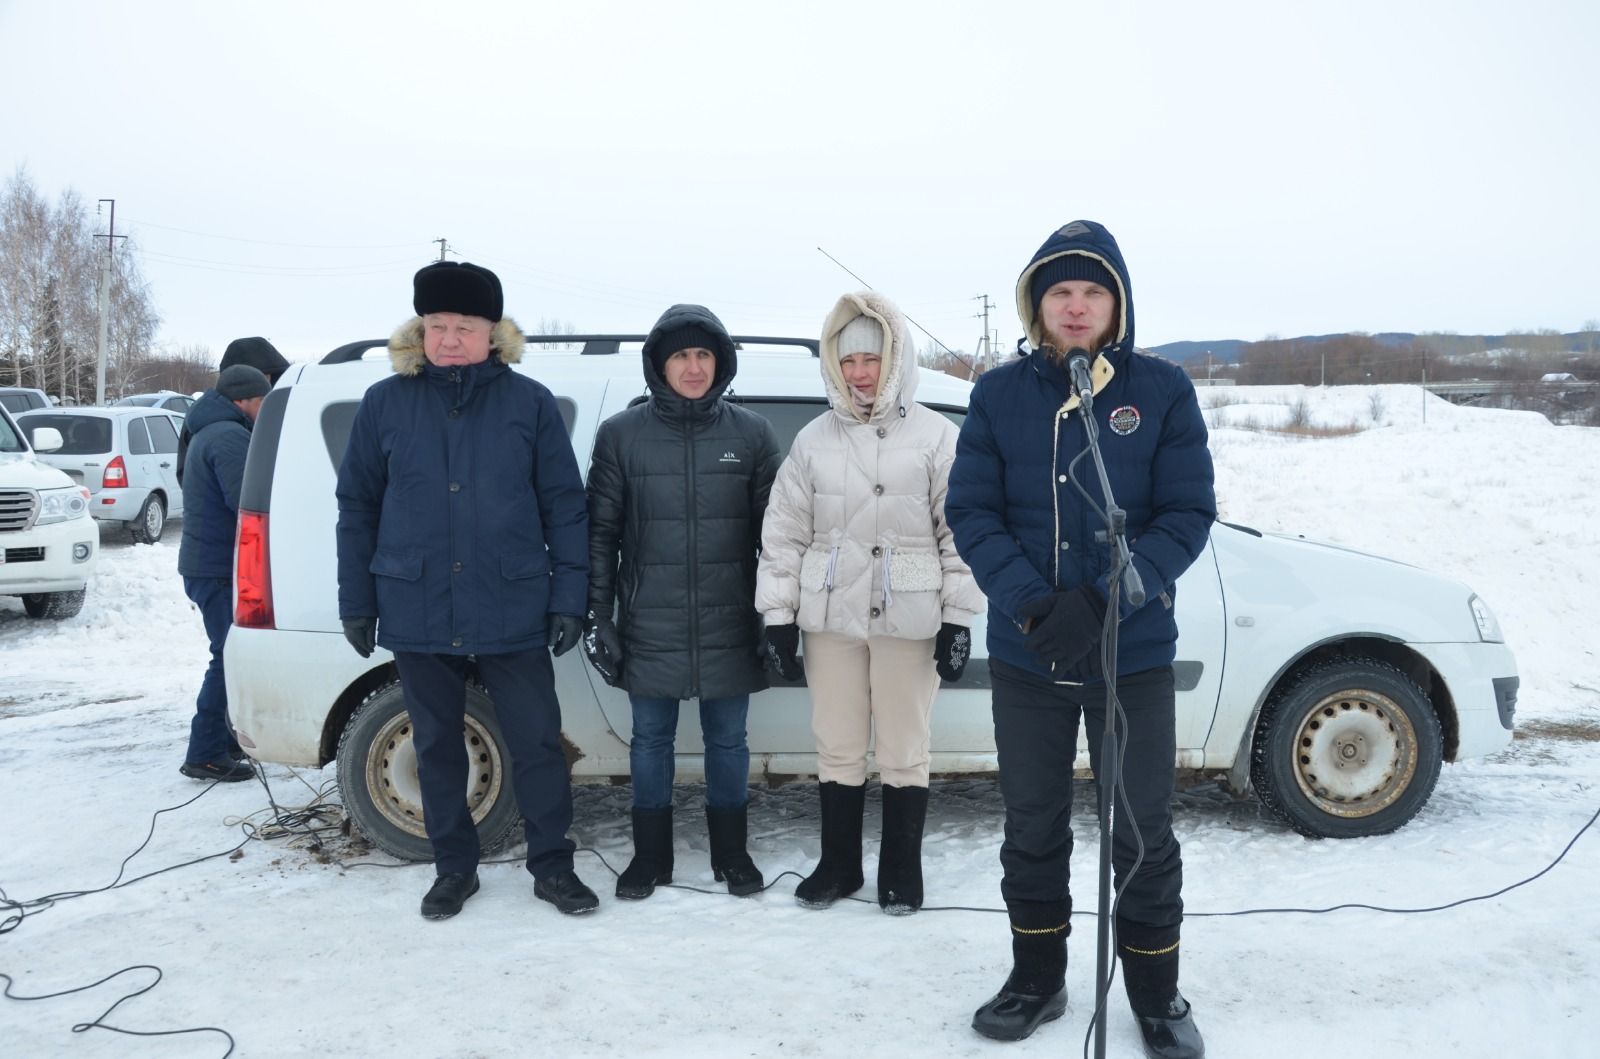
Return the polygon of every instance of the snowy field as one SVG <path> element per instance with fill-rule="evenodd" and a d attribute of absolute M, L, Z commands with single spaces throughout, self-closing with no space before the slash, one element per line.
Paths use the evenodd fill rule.
<path fill-rule="evenodd" d="M 1412 909 L 1494 892 L 1544 869 L 1600 806 L 1600 430 L 1552 426 L 1534 415 L 1452 407 L 1411 386 L 1363 388 L 1220 388 L 1204 392 L 1225 519 L 1381 553 L 1465 580 L 1491 603 L 1517 652 L 1522 679 L 1518 739 L 1498 757 L 1445 767 L 1432 801 L 1410 825 L 1383 839 L 1307 841 L 1203 782 L 1180 793 L 1175 816 L 1187 867 L 1183 984 L 1215 1059 L 1600 1055 L 1599 828 L 1586 834 L 1548 875 L 1502 896 L 1442 912 L 1213 915 L 1255 908 L 1318 908 L 1352 902 Z M 610 874 L 593 853 L 578 854 L 578 870 L 603 896 L 597 915 L 567 919 L 533 898 L 530 878 L 513 862 L 484 866 L 484 889 L 454 921 L 426 923 L 416 913 L 431 867 L 388 867 L 341 839 L 319 852 L 274 841 L 41 911 L 0 937 L 0 967 L 27 996 L 85 985 L 131 964 L 160 964 L 166 980 L 106 1019 L 133 1030 L 225 1026 L 242 1056 L 434 1056 L 589 1055 L 946 1056 L 1079 1054 L 1092 1009 L 1095 820 L 1079 812 L 1075 927 L 1068 1017 L 1015 1046 L 976 1038 L 968 1020 L 1010 969 L 1004 916 L 936 907 L 997 908 L 1001 804 L 992 780 L 935 782 L 924 857 L 929 909 L 896 919 L 861 901 L 809 912 L 792 902 L 793 875 L 753 900 L 668 888 L 644 903 L 615 902 Z M 28 621 L 16 600 L 0 599 L 0 885 L 13 900 L 107 885 L 144 836 L 153 811 L 191 799 L 204 788 L 176 773 L 207 646 L 175 572 L 176 529 L 160 546 L 133 548 L 112 535 L 83 614 L 57 626 Z M 143 970 L 79 995 L 31 1003 L 0 1000 L 0 1056 L 222 1056 L 228 1043 L 218 1034 L 142 1039 L 73 1029 L 152 977 Z M 238 819 L 267 807 L 259 784 L 223 785 L 160 819 L 152 843 L 127 869 L 130 877 L 238 845 Z M 814 786 L 752 792 L 752 853 L 768 877 L 809 870 L 818 853 Z M 628 858 L 627 787 L 579 787 L 575 838 L 620 868 Z M 677 882 L 712 889 L 697 788 L 679 789 Z M 1112 994 L 1109 1054 L 1141 1055 L 1119 983 Z M 286 768 L 266 769 L 279 803 L 302 804 L 311 792 Z M 1352 433 L 1310 438 L 1273 432 L 1289 422 Z M 876 844 L 869 837 L 865 896 L 871 898 Z M 877 832 L 877 793 L 870 792 L 866 834 Z"/>

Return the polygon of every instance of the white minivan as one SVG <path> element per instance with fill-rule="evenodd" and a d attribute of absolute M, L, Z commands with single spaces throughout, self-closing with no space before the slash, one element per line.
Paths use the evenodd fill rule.
<path fill-rule="evenodd" d="M 1304 834 L 1350 837 L 1388 832 L 1411 819 L 1432 793 L 1441 763 L 1497 751 L 1510 741 L 1518 680 L 1515 661 L 1488 606 L 1465 585 L 1394 561 L 1220 523 L 1177 591 L 1177 765 L 1223 778 L 1236 791 L 1255 789 L 1265 804 Z M 225 647 L 230 714 L 242 746 L 260 761 L 319 767 L 336 760 L 344 804 L 356 826 L 378 846 L 399 857 L 429 859 L 411 733 L 391 656 L 381 649 L 363 660 L 344 641 L 337 609 L 335 478 L 362 392 L 391 371 L 380 341 L 343 346 L 316 364 L 294 364 L 266 399 L 253 432 L 241 498 L 235 624 Z M 519 370 L 545 383 L 557 396 L 579 463 L 586 469 L 597 425 L 645 394 L 639 336 L 532 336 Z M 575 780 L 627 777 L 631 716 L 626 693 L 606 686 L 575 650 L 554 663 L 568 757 Z M 802 425 L 827 409 L 813 340 L 740 338 L 740 368 L 728 397 L 770 418 L 785 448 Z M 941 774 L 991 772 L 996 768 L 982 618 L 963 680 L 943 688 L 933 708 L 932 770 Z M 788 684 L 755 695 L 748 715 L 752 777 L 771 782 L 816 774 L 809 701 L 804 687 Z M 503 840 L 518 820 L 494 708 L 480 687 L 469 690 L 465 737 L 474 763 L 468 794 L 485 844 Z M 924 370 L 916 392 L 921 402 L 960 423 L 971 384 Z M 678 737 L 677 775 L 688 781 L 704 774 L 697 714 L 685 709 Z"/>

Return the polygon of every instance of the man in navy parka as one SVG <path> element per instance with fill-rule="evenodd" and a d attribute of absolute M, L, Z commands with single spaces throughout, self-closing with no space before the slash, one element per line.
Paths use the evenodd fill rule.
<path fill-rule="evenodd" d="M 1091 764 L 1097 768 L 1106 697 L 1099 643 L 1108 603 L 1108 552 L 1094 535 L 1105 526 L 1070 481 L 1074 475 L 1097 504 L 1104 502 L 1090 456 L 1084 456 L 1087 440 L 1078 396 L 1070 392 L 1067 356 L 1075 348 L 1089 354 L 1100 442 L 1116 502 L 1127 511 L 1126 536 L 1147 597 L 1137 609 L 1121 597 L 1117 687 L 1127 718 L 1124 782 L 1132 805 L 1115 832 L 1113 862 L 1119 887 L 1136 858 L 1135 822 L 1145 857 L 1117 905 L 1116 934 L 1128 997 L 1151 1056 L 1197 1058 L 1204 1050 L 1187 1002 L 1177 990 L 1182 867 L 1170 813 L 1176 757 L 1174 721 L 1175 581 L 1204 549 L 1216 510 L 1206 430 L 1191 381 L 1177 365 L 1134 349 L 1134 310 L 1127 268 L 1113 236 L 1095 221 L 1073 221 L 1050 235 L 1018 278 L 1017 305 L 1033 351 L 982 376 L 973 390 L 950 479 L 946 510 L 958 549 L 991 603 L 988 639 L 1000 784 L 1007 811 L 1002 890 L 1011 920 L 1014 967 L 1003 988 L 974 1015 L 974 1028 L 988 1037 L 1018 1040 L 1065 1011 L 1066 938 L 1070 930 L 1071 785 L 1080 713 L 1087 719 Z"/>
<path fill-rule="evenodd" d="M 547 387 L 509 367 L 520 360 L 525 342 L 514 321 L 504 317 L 500 280 L 489 270 L 467 263 L 437 262 L 414 276 L 414 316 L 388 342 L 395 374 L 368 389 L 358 409 L 337 480 L 339 605 L 346 636 L 364 658 L 377 643 L 393 651 L 414 733 L 426 829 L 435 854 L 436 881 L 421 904 L 425 918 L 447 918 L 478 890 L 479 839 L 466 799 L 468 764 L 464 742 L 465 681 L 470 657 L 489 693 L 512 758 L 512 782 L 525 825 L 535 895 L 568 913 L 591 911 L 598 901 L 573 872 L 572 807 L 551 659 L 576 645 L 581 635 L 588 575 L 587 498 L 557 401 Z"/>

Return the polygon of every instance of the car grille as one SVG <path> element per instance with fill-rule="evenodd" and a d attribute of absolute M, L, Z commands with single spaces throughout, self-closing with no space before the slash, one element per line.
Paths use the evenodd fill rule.
<path fill-rule="evenodd" d="M 31 526 L 36 514 L 37 499 L 33 491 L 21 490 L 0 490 L 0 532 L 24 530 Z"/>
<path fill-rule="evenodd" d="M 31 548 L 12 548 L 4 550 L 5 561 L 7 564 L 23 562 L 36 562 L 43 561 L 45 557 L 45 549 L 41 547 Z"/>

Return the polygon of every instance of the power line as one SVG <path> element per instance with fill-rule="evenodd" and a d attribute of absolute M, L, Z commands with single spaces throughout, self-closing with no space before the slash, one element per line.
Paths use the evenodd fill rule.
<path fill-rule="evenodd" d="M 204 232 L 146 221 L 139 221 L 140 226 L 218 240 L 303 249 L 355 250 L 416 248 L 419 243 L 415 241 L 397 244 L 351 244 L 347 245 L 327 244 L 313 244 L 264 240 Z"/>

